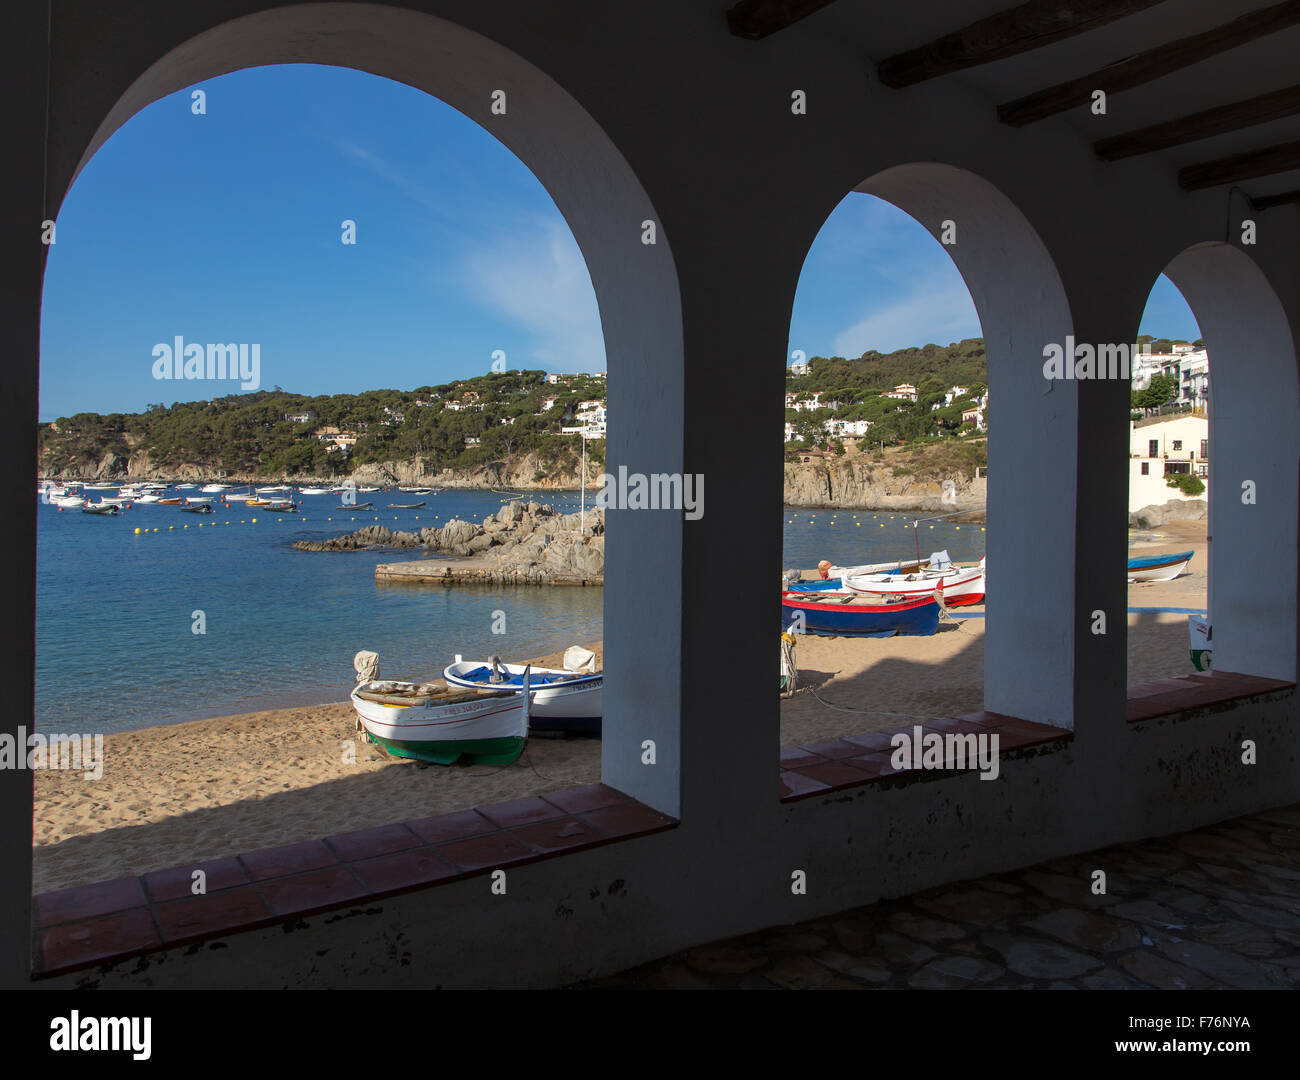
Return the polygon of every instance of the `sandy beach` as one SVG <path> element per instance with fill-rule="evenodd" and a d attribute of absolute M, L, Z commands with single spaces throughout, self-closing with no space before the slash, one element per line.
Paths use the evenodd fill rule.
<path fill-rule="evenodd" d="M 510 766 L 421 767 L 385 756 L 357 735 L 353 708 L 346 702 L 217 718 L 107 735 L 103 777 L 91 782 L 74 773 L 35 772 L 35 892 L 153 870 L 571 787 L 599 780 L 600 741 L 533 737 L 520 761 Z M 877 639 L 802 637 L 796 646 L 801 690 L 781 703 L 781 745 L 792 746 L 981 709 L 983 693 L 984 619 L 944 620 L 936 636 Z M 1188 572 L 1173 582 L 1129 585 L 1129 607 L 1205 608 L 1206 561 L 1205 522 L 1177 522 L 1130 538 L 1133 555 L 1192 549 L 1196 552 Z M 1189 673 L 1187 615 L 1142 613 L 1129 615 L 1129 683 Z M 561 666 L 562 651 L 532 660 L 539 666 Z M 588 643 L 603 664 L 600 643 Z M 773 638 L 774 694 L 777 646 Z M 954 612 L 980 614 L 982 606 Z"/>

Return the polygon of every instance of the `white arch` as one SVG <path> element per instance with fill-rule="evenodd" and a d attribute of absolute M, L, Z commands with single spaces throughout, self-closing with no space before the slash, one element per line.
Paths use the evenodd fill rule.
<path fill-rule="evenodd" d="M 319 3 L 286 6 L 232 20 L 188 39 L 157 59 L 108 109 L 77 163 L 52 163 L 50 205 L 59 206 L 77 173 L 107 138 L 140 109 L 171 93 L 243 68 L 288 63 L 306 63 L 355 68 L 426 91 L 476 121 L 515 153 L 542 182 L 570 226 L 587 263 L 598 302 L 610 374 L 609 403 L 614 420 L 607 445 L 607 460 L 638 472 L 683 472 L 683 349 L 679 286 L 673 259 L 661 224 L 653 247 L 642 243 L 642 222 L 659 220 L 651 201 L 617 147 L 581 105 L 543 71 L 498 43 L 435 16 L 377 4 Z M 638 514 L 634 529 L 623 510 L 608 513 L 604 635 L 606 660 L 605 733 L 602 745 L 604 781 L 667 813 L 678 812 L 680 724 L 681 526 L 674 514 Z M 647 738 L 657 741 L 658 768 L 640 768 L 640 743 Z M 491 114 L 493 90 L 506 91 L 506 115 Z"/>
<path fill-rule="evenodd" d="M 1077 385 L 1074 381 L 1046 381 L 1042 371 L 1044 345 L 1063 344 L 1073 322 L 1060 275 L 1045 245 L 1021 211 L 994 185 L 968 170 L 933 161 L 891 166 L 855 189 L 882 198 L 914 217 L 939 239 L 945 220 L 955 222 L 957 243 L 944 246 L 961 273 L 979 314 L 988 357 L 990 410 L 996 417 L 996 436 L 989 439 L 989 461 L 987 554 L 991 577 L 985 647 L 985 708 L 990 711 L 1073 728 L 1074 557 L 1075 553 Z"/>
<path fill-rule="evenodd" d="M 1300 456 L 1300 395 L 1294 339 L 1282 305 L 1263 272 L 1247 254 L 1228 243 L 1209 242 L 1191 246 L 1176 256 L 1163 271 L 1185 296 L 1199 323 L 1212 366 L 1209 417 L 1211 448 L 1209 504 L 1209 615 L 1212 627 L 1215 669 L 1295 681 L 1297 661 L 1297 560 L 1298 500 L 1296 469 Z M 1253 484 L 1254 503 L 1246 501 L 1246 484 Z"/>

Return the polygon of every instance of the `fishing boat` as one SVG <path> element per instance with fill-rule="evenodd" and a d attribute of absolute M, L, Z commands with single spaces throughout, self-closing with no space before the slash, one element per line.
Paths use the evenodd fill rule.
<path fill-rule="evenodd" d="M 123 495 L 119 494 L 118 496 L 101 496 L 100 501 L 98 505 L 111 505 L 118 506 L 129 503 L 136 497 L 131 495 Z"/>
<path fill-rule="evenodd" d="M 176 486 L 177 490 L 190 490 L 195 489 L 196 485 L 192 483 L 182 483 L 177 485 Z"/>
<path fill-rule="evenodd" d="M 444 669 L 443 678 L 450 687 L 484 690 L 510 690 L 517 694 L 522 692 L 524 674 L 530 671 L 530 685 L 533 689 L 530 726 L 534 730 L 551 730 L 577 734 L 598 735 L 601 727 L 603 674 L 563 669 L 531 668 L 527 665 L 501 663 L 494 657 L 487 661 L 466 661 L 458 654 L 454 663 Z"/>
<path fill-rule="evenodd" d="M 849 591 L 812 594 L 784 591 L 782 595 L 782 631 L 799 630 L 829 636 L 887 637 L 897 635 L 929 636 L 937 632 L 939 616 L 939 603 L 933 596 L 894 603 L 880 603 L 873 597 Z"/>
<path fill-rule="evenodd" d="M 227 491 L 230 485 L 216 483 L 212 483 L 203 486 L 200 491 L 204 493 L 221 493 Z"/>
<path fill-rule="evenodd" d="M 426 507 L 427 503 L 422 501 L 417 503 L 405 504 L 387 504 L 387 508 L 400 509 L 414 509 Z"/>
<path fill-rule="evenodd" d="M 286 485 L 276 485 L 274 486 L 260 487 L 256 488 L 256 494 L 282 494 L 290 492 L 292 488 Z"/>
<path fill-rule="evenodd" d="M 351 505 L 345 504 L 341 505 L 337 508 L 339 511 L 358 510 L 367 510 L 373 508 L 373 502 L 368 502 L 364 503 Z"/>
<path fill-rule="evenodd" d="M 951 567 L 941 570 L 921 570 L 910 573 L 882 573 L 862 575 L 850 575 L 841 579 L 846 590 L 874 596 L 912 599 L 931 596 L 941 585 L 944 603 L 950 607 L 981 603 L 985 596 L 985 566 L 983 557 L 978 567 L 966 568 Z"/>
<path fill-rule="evenodd" d="M 369 486 L 364 487 L 358 487 L 356 490 L 360 493 L 371 493 L 378 492 L 381 488 Z"/>
<path fill-rule="evenodd" d="M 299 508 L 296 504 L 288 500 L 274 500 L 259 504 L 264 508 L 270 511 L 277 512 L 298 512 Z"/>
<path fill-rule="evenodd" d="M 428 495 L 433 493 L 433 489 L 427 488 L 405 487 L 399 487 L 399 491 L 406 494 L 411 494 Z"/>
<path fill-rule="evenodd" d="M 1173 580 L 1185 571 L 1193 556 L 1195 551 L 1185 551 L 1179 553 L 1132 558 L 1128 560 L 1127 574 L 1129 582 L 1148 582 Z"/>
<path fill-rule="evenodd" d="M 350 698 L 368 738 L 393 756 L 449 765 L 466 756 L 475 764 L 511 764 L 519 758 L 528 737 L 530 713 L 529 670 L 524 669 L 521 691 L 480 691 L 388 680 L 361 681 L 353 690 Z"/>
<path fill-rule="evenodd" d="M 302 487 L 299 493 L 303 495 L 321 495 L 330 493 L 330 489 L 315 487 Z"/>
<path fill-rule="evenodd" d="M 184 500 L 179 497 L 172 497 L 168 498 L 160 498 L 158 501 L 160 505 L 178 505 L 182 504 Z"/>
<path fill-rule="evenodd" d="M 785 591 L 796 592 L 846 591 L 841 578 L 836 577 L 827 579 L 799 580 L 788 581 L 784 586 Z"/>
<path fill-rule="evenodd" d="M 213 501 L 211 497 L 191 497 L 186 499 L 186 505 L 198 505 L 209 504 Z"/>
<path fill-rule="evenodd" d="M 51 496 L 50 501 L 60 508 L 69 508 L 82 506 L 84 501 L 83 497 L 78 495 Z"/>
<path fill-rule="evenodd" d="M 111 516 L 120 513 L 120 507 L 112 504 L 87 504 L 81 508 L 83 513 L 107 516 Z"/>
<path fill-rule="evenodd" d="M 143 503 L 148 504 L 161 502 L 161 496 L 151 493 L 145 493 L 133 496 L 133 501 L 137 503 Z"/>
<path fill-rule="evenodd" d="M 206 502 L 200 502 L 192 505 L 185 505 L 181 507 L 182 512 L 205 514 L 210 514 L 214 512 L 212 506 Z"/>

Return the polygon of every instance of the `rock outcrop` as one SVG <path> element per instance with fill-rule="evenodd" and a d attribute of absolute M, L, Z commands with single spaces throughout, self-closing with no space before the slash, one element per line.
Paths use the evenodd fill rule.
<path fill-rule="evenodd" d="M 465 558 L 478 557 L 474 565 L 452 573 L 431 569 L 415 569 L 391 576 L 505 583 L 600 584 L 603 580 L 604 524 L 602 511 L 594 510 L 581 514 L 560 515 L 550 506 L 516 501 L 506 504 L 498 514 L 486 517 L 481 524 L 453 519 L 440 528 L 425 528 L 414 531 L 392 530 L 376 524 L 326 541 L 297 541 L 294 547 L 306 551 L 352 551 L 378 548 L 417 549 L 432 557 L 440 552 Z"/>
<path fill-rule="evenodd" d="M 814 508 L 826 507 L 889 510 L 921 510 L 938 513 L 983 510 L 986 504 L 987 479 L 974 479 L 958 474 L 951 476 L 951 495 L 946 491 L 944 479 L 910 474 L 895 475 L 890 465 L 870 463 L 858 456 L 828 460 L 815 456 L 808 462 L 786 463 L 784 473 L 784 498 L 787 506 Z"/>
<path fill-rule="evenodd" d="M 1204 520 L 1208 514 L 1208 502 L 1204 499 L 1174 499 L 1161 504 L 1149 505 L 1129 514 L 1129 525 L 1138 528 L 1150 528 L 1181 520 Z"/>

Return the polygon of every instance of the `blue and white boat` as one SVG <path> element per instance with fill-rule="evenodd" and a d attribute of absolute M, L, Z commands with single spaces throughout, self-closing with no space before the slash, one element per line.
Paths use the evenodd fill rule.
<path fill-rule="evenodd" d="M 934 596 L 897 603 L 878 603 L 864 593 L 826 591 L 812 593 L 784 591 L 782 595 L 782 631 L 807 632 L 827 636 L 885 637 L 897 635 L 929 636 L 937 633 L 940 607 Z"/>
<path fill-rule="evenodd" d="M 487 661 L 465 661 L 457 654 L 454 663 L 445 668 L 443 677 L 449 687 L 487 691 L 509 690 L 522 693 L 524 671 L 529 671 L 532 700 L 530 724 L 533 730 L 546 730 L 579 734 L 598 735 L 601 729 L 603 673 L 541 668 Z"/>
<path fill-rule="evenodd" d="M 1178 553 L 1132 558 L 1128 560 L 1127 574 L 1129 582 L 1171 581 L 1184 572 L 1195 553 L 1191 550 Z"/>

